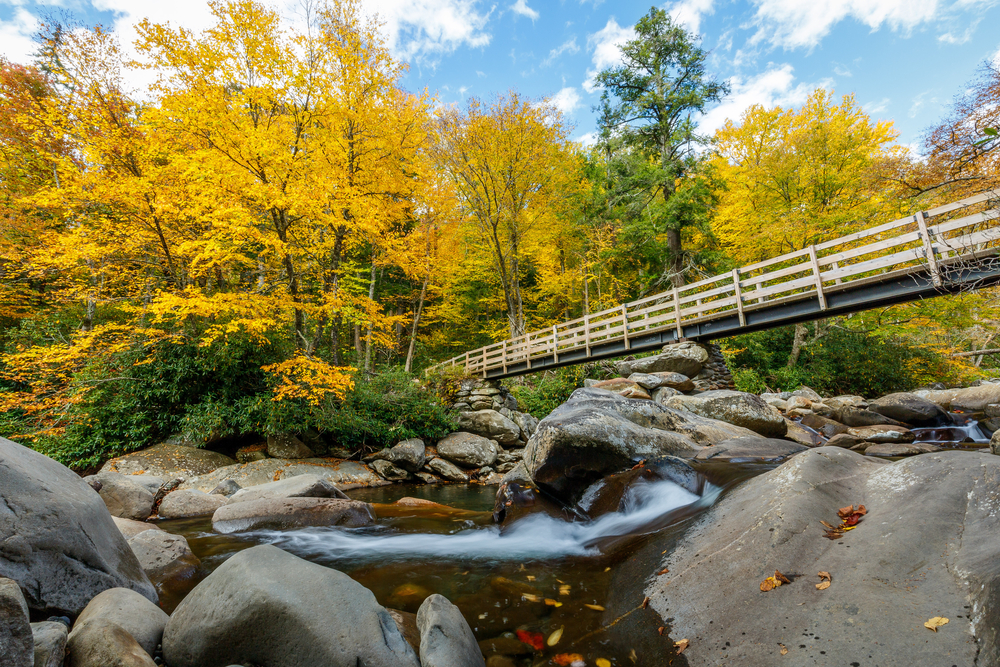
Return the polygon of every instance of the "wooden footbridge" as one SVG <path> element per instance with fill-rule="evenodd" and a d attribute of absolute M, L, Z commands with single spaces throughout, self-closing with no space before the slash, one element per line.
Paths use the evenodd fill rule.
<path fill-rule="evenodd" d="M 1000 284 L 1000 189 L 991 191 L 747 266 L 713 277 L 468 352 L 434 366 L 463 366 L 468 374 L 490 379 L 508 377 L 595 360 L 660 349 L 663 345 L 687 340 L 704 341 Z"/>

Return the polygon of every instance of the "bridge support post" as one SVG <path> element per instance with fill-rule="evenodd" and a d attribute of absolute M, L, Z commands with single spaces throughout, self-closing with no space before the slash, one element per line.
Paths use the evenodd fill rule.
<path fill-rule="evenodd" d="M 810 245 L 808 249 L 814 275 L 816 279 L 816 284 L 817 294 L 821 310 L 827 310 L 827 305 L 825 295 L 823 290 L 822 277 L 814 244 Z"/>
<path fill-rule="evenodd" d="M 553 354 L 554 362 L 557 363 L 559 362 L 558 346 L 558 338 L 557 325 L 553 325 L 552 329 L 553 335 Z"/>
<path fill-rule="evenodd" d="M 742 291 L 740 281 L 740 275 L 739 268 L 735 268 L 732 272 L 736 303 L 740 325 L 745 327 L 746 325 L 742 295 Z"/>
<path fill-rule="evenodd" d="M 675 314 L 676 337 L 678 342 L 682 341 L 683 335 L 681 312 L 678 289 L 675 286 L 672 291 Z"/>
<path fill-rule="evenodd" d="M 919 228 L 919 232 L 923 242 L 925 258 L 927 259 L 932 276 L 933 283 L 936 287 L 940 287 L 942 283 L 930 235 L 923 212 L 921 211 L 914 214 Z"/>
<path fill-rule="evenodd" d="M 626 350 L 630 350 L 630 344 L 628 332 L 628 326 L 629 326 L 627 310 L 627 307 L 624 303 L 621 307 L 622 313 L 623 330 L 624 344 Z"/>

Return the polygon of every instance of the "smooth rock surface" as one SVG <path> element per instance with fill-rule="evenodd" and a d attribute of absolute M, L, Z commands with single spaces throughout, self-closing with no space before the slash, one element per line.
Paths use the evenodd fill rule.
<path fill-rule="evenodd" d="M 167 585 L 193 577 L 201 561 L 194 555 L 184 537 L 159 530 L 147 530 L 129 539 L 128 543 L 148 577 L 161 590 Z"/>
<path fill-rule="evenodd" d="M 466 432 L 457 432 L 448 435 L 437 443 L 437 451 L 439 456 L 459 465 L 469 468 L 477 468 L 494 465 L 500 452 L 497 445 L 487 438 Z"/>
<path fill-rule="evenodd" d="M 833 417 L 837 421 L 849 427 L 859 427 L 883 425 L 888 425 L 903 426 L 903 424 L 880 413 L 869 410 L 852 407 L 844 407 L 836 410 Z"/>
<path fill-rule="evenodd" d="M 910 443 L 915 440 L 915 436 L 908 428 L 897 426 L 886 425 L 884 426 L 867 426 L 849 429 L 847 433 L 861 440 L 876 443 Z"/>
<path fill-rule="evenodd" d="M 693 342 L 684 342 L 665 346 L 660 354 L 631 361 L 620 361 L 615 364 L 616 369 L 623 377 L 627 377 L 633 373 L 642 373 L 647 374 L 659 372 L 668 372 L 681 374 L 692 378 L 698 375 L 709 358 L 708 351 L 702 346 Z"/>
<path fill-rule="evenodd" d="M 978 412 L 984 411 L 989 404 L 1000 404 L 1000 384 L 992 383 L 983 383 L 978 386 L 958 389 L 932 390 L 915 390 L 913 394 L 937 404 L 947 411 Z"/>
<path fill-rule="evenodd" d="M 337 498 L 349 500 L 348 496 L 328 480 L 317 475 L 307 473 L 238 490 L 228 500 L 228 504 L 268 498 L 290 498 L 294 497 L 317 498 Z"/>
<path fill-rule="evenodd" d="M 213 665 L 252 664 L 273 667 L 420 667 L 416 654 L 404 639 L 391 615 L 378 603 L 372 593 L 341 572 L 302 560 L 273 546 L 263 545 L 242 551 L 228 559 L 185 598 L 170 617 L 163 638 L 164 659 L 172 667 L 208 667 Z"/>
<path fill-rule="evenodd" d="M 186 478 L 207 473 L 218 468 L 236 463 L 232 458 L 213 451 L 180 445 L 161 443 L 146 449 L 111 459 L 102 466 L 101 472 L 118 472 L 126 475 L 139 474 L 148 474 L 167 479 L 178 477 Z"/>
<path fill-rule="evenodd" d="M 787 431 L 784 418 L 767 404 L 758 395 L 728 390 L 706 391 L 694 396 L 679 395 L 666 400 L 665 405 L 672 408 L 689 411 L 699 415 L 749 429 L 755 433 L 767 437 L 780 437 L 785 435 Z"/>
<path fill-rule="evenodd" d="M 293 497 L 289 498 L 263 498 L 221 506 L 212 517 L 213 530 L 220 533 L 265 529 L 281 529 L 310 526 L 334 526 L 357 527 L 370 524 L 374 519 L 373 510 L 368 503 L 336 498 L 310 498 Z"/>
<path fill-rule="evenodd" d="M 398 467 L 409 472 L 416 472 L 421 469 L 426 460 L 426 447 L 424 441 L 418 438 L 412 438 L 398 443 L 389 450 L 386 455 L 386 459 Z"/>
<path fill-rule="evenodd" d="M 128 589 L 117 588 L 105 591 L 94 598 L 75 621 L 73 627 L 73 634 L 81 631 L 85 625 L 97 619 L 109 621 L 126 630 L 147 653 L 152 657 L 161 640 L 164 629 L 169 617 L 162 609 L 135 592 Z"/>
<path fill-rule="evenodd" d="M 405 469 L 398 467 L 388 460 L 379 459 L 371 462 L 369 466 L 384 479 L 391 482 L 403 481 L 410 478 L 411 474 Z"/>
<path fill-rule="evenodd" d="M 518 425 L 521 431 L 521 439 L 523 443 L 534 434 L 540 420 L 530 414 L 521 412 L 513 412 L 510 419 Z"/>
<path fill-rule="evenodd" d="M 830 438 L 841 433 L 845 433 L 849 430 L 846 425 L 826 417 L 813 414 L 802 417 L 801 421 L 802 425 L 812 428 L 826 438 Z"/>
<path fill-rule="evenodd" d="M 469 476 L 460 468 L 451 462 L 439 457 L 436 457 L 429 460 L 426 465 L 430 470 L 446 480 L 454 482 L 469 482 Z"/>
<path fill-rule="evenodd" d="M 704 448 L 697 453 L 695 459 L 728 460 L 772 460 L 791 456 L 810 448 L 787 440 L 758 437 L 745 437 L 728 440 L 713 446 Z"/>
<path fill-rule="evenodd" d="M 159 527 L 152 523 L 145 522 L 113 517 L 114 522 L 126 540 L 131 538 L 140 533 L 152 529 L 159 529 Z"/>
<path fill-rule="evenodd" d="M 942 447 L 929 443 L 861 443 L 864 445 L 863 449 L 865 456 L 884 456 L 888 457 L 911 456 L 926 453 L 940 451 Z M 853 449 L 858 450 L 860 446 Z"/>
<path fill-rule="evenodd" d="M 154 501 L 155 490 L 150 491 L 146 485 L 134 480 L 129 476 L 111 472 L 103 472 L 83 479 L 89 484 L 95 479 L 100 482 L 100 489 L 99 494 L 112 516 L 142 521 L 148 518 L 151 514 Z"/>
<path fill-rule="evenodd" d="M 98 494 L 76 474 L 50 458 L 0 437 L 0 492 L 4 501 L 0 504 L 0 575 L 19 581 L 30 609 L 48 615 L 77 615 L 93 597 L 105 589 L 117 587 L 133 588 L 154 602 L 157 598 L 156 592 Z"/>
<path fill-rule="evenodd" d="M 267 452 L 268 456 L 278 459 L 308 459 L 314 457 L 313 451 L 298 438 L 291 434 L 272 435 L 267 437 Z"/>
<path fill-rule="evenodd" d="M 897 421 L 916 426 L 934 426 L 949 423 L 948 413 L 936 403 L 911 393 L 893 393 L 874 400 L 869 403 L 869 410 L 876 412 Z"/>
<path fill-rule="evenodd" d="M 0 655 L 2 667 L 32 667 L 34 660 L 34 648 L 32 630 L 29 620 L 29 610 L 24 597 L 16 581 L 0 577 Z"/>
<path fill-rule="evenodd" d="M 495 440 L 503 447 L 514 446 L 519 443 L 521 430 L 516 423 L 494 410 L 481 410 L 472 412 L 460 412 L 458 416 L 458 426 L 462 431 L 483 437 L 489 440 Z"/>
<path fill-rule="evenodd" d="M 179 489 L 166 495 L 159 506 L 158 514 L 161 519 L 172 519 L 210 515 L 227 502 L 227 498 L 217 494 L 209 494 L 196 489 Z"/>
<path fill-rule="evenodd" d="M 443 596 L 434 594 L 427 597 L 419 607 L 416 620 L 420 633 L 420 651 L 419 655 L 421 667 L 485 667 L 485 661 L 472 631 L 459 609 Z"/>
<path fill-rule="evenodd" d="M 31 624 L 34 651 L 33 662 L 33 667 L 63 667 L 65 658 L 68 635 L 66 626 L 60 622 L 45 621 Z M 1 648 L 0 655 L 4 655 Z"/>
<path fill-rule="evenodd" d="M 656 568 L 669 569 L 646 584 L 651 608 L 670 622 L 670 637 L 692 639 L 684 657 L 689 665 L 737 664 L 751 667 L 781 665 L 1000 665 L 1000 607 L 993 603 L 1000 594 L 1000 566 L 997 562 L 1000 508 L 996 491 L 1000 478 L 1000 460 L 988 454 L 964 451 L 931 453 L 893 463 L 865 457 L 841 448 L 823 447 L 802 452 L 774 470 L 744 482 L 700 517 Z M 824 539 L 820 520 L 837 523 L 837 508 L 864 503 L 868 512 L 856 528 L 837 540 Z M 792 583 L 763 594 L 758 585 L 777 569 L 791 577 Z M 938 615 L 952 621 L 933 634 L 922 623 Z M 820 570 L 832 574 L 832 585 L 825 590 L 816 590 Z M 636 664 L 657 665 L 649 656 Z"/>
<path fill-rule="evenodd" d="M 71 635 L 67 643 L 67 667 L 155 667 L 154 661 L 148 654 L 128 632 L 113 622 L 103 619 L 95 619 Z"/>
<path fill-rule="evenodd" d="M 315 475 L 324 479 L 339 487 L 350 486 L 377 486 L 386 484 L 379 476 L 362 463 L 344 460 L 320 458 L 295 460 L 277 459 L 266 459 L 243 464 L 236 464 L 218 469 L 210 473 L 189 479 L 178 488 L 194 488 L 209 492 L 225 479 L 231 479 L 245 489 L 283 479 L 305 474 Z"/>

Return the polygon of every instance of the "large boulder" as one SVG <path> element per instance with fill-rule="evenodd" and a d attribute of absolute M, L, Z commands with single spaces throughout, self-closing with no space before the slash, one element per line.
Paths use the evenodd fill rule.
<path fill-rule="evenodd" d="M 244 550 L 228 559 L 185 597 L 169 619 L 163 638 L 164 661 L 172 667 L 199 667 L 250 664 L 284 667 L 320 666 L 327 667 L 420 667 L 412 647 L 404 639 L 391 615 L 377 602 L 373 594 L 342 572 L 302 560 L 273 546 L 263 545 Z"/>
<path fill-rule="evenodd" d="M 525 442 L 533 435 L 538 426 L 539 420 L 531 414 L 516 411 L 511 413 L 510 419 L 520 426 L 521 433 L 521 440 Z"/>
<path fill-rule="evenodd" d="M 916 426 L 933 426 L 945 424 L 950 421 L 948 414 L 945 410 L 935 403 L 912 393 L 893 393 L 869 402 L 869 410 L 876 412 L 897 421 Z"/>
<path fill-rule="evenodd" d="M 169 616 L 159 607 L 133 591 L 127 589 L 117 588 L 105 591 L 94 598 L 75 621 L 73 627 L 73 633 L 79 632 L 89 622 L 101 619 L 117 624 L 129 633 L 151 657 L 160 643 L 165 626 Z"/>
<path fill-rule="evenodd" d="M 728 440 L 713 446 L 702 448 L 694 458 L 702 460 L 771 460 L 783 458 L 796 454 L 810 448 L 788 440 L 757 437 L 745 437 Z"/>
<path fill-rule="evenodd" d="M 201 562 L 194 554 L 183 536 L 168 533 L 162 530 L 147 530 L 129 539 L 128 543 L 148 577 L 160 591 L 187 580 L 194 576 Z"/>
<path fill-rule="evenodd" d="M 847 433 L 863 441 L 882 444 L 883 443 L 912 443 L 915 439 L 915 435 L 909 430 L 900 426 L 884 425 L 886 426 L 867 426 L 848 429 Z"/>
<path fill-rule="evenodd" d="M 227 499 L 224 495 L 211 494 L 195 489 L 182 489 L 173 491 L 165 496 L 158 509 L 158 516 L 163 519 L 170 519 L 212 515 L 219 506 L 226 504 Z"/>
<path fill-rule="evenodd" d="M 382 459 L 373 460 L 369 465 L 382 478 L 390 482 L 397 482 L 406 480 L 411 477 L 411 473 L 403 468 L 398 467 L 390 461 Z"/>
<path fill-rule="evenodd" d="M 521 429 L 516 423 L 494 410 L 480 410 L 472 412 L 460 412 L 458 418 L 458 426 L 463 431 L 489 439 L 495 440 L 503 447 L 516 446 L 520 440 Z"/>
<path fill-rule="evenodd" d="M 112 516 L 129 519 L 143 521 L 150 516 L 154 503 L 155 489 L 151 491 L 146 485 L 134 480 L 130 477 L 119 473 L 103 472 L 83 479 L 94 488 L 100 489 L 98 492 Z"/>
<path fill-rule="evenodd" d="M 378 486 L 386 483 L 362 462 L 321 458 L 295 460 L 277 459 L 267 459 L 255 461 L 245 464 L 236 464 L 218 469 L 206 474 L 187 479 L 179 488 L 183 489 L 192 488 L 210 492 L 223 482 L 230 479 L 243 488 L 248 488 L 304 474 L 315 475 L 324 479 L 341 488 L 365 486 Z"/>
<path fill-rule="evenodd" d="M 457 432 L 450 434 L 438 442 L 437 451 L 439 456 L 459 465 L 469 468 L 477 468 L 494 465 L 501 450 L 495 443 L 484 437 L 465 432 Z"/>
<path fill-rule="evenodd" d="M 66 647 L 68 636 L 67 628 L 64 623 L 56 621 L 45 621 L 31 624 L 31 629 L 34 648 L 34 667 L 63 667 L 65 661 Z M 0 655 L 2 655 L 2 649 L 0 649 Z"/>
<path fill-rule="evenodd" d="M 665 405 L 676 409 L 689 411 L 702 416 L 722 421 L 745 428 L 765 437 L 780 437 L 786 435 L 787 429 L 784 418 L 758 396 L 753 394 L 729 390 L 717 390 L 703 392 L 694 396 L 677 395 L 666 400 Z"/>
<path fill-rule="evenodd" d="M 67 643 L 67 667 L 155 667 L 154 661 L 138 642 L 122 627 L 109 620 L 103 619 L 95 619 L 71 635 Z"/>
<path fill-rule="evenodd" d="M 394 465 L 409 472 L 414 473 L 420 470 L 426 461 L 426 447 L 424 441 L 418 438 L 413 438 L 399 442 L 385 453 L 385 459 Z"/>
<path fill-rule="evenodd" d="M 126 540 L 131 538 L 140 533 L 152 529 L 161 529 L 153 523 L 120 518 L 118 517 L 113 517 L 114 522 Z"/>
<path fill-rule="evenodd" d="M 143 474 L 155 475 L 167 479 L 182 477 L 186 478 L 207 473 L 218 468 L 236 463 L 232 458 L 213 451 L 180 445 L 162 443 L 152 447 L 111 459 L 102 466 L 101 472 L 118 472 L 126 475 Z"/>
<path fill-rule="evenodd" d="M 213 528 L 216 532 L 225 533 L 263 529 L 280 529 L 310 526 L 334 526 L 357 527 L 368 525 L 374 520 L 374 513 L 369 503 L 335 498 L 314 498 L 292 497 L 288 498 L 263 498 L 225 505 L 219 508 L 212 517 Z"/>
<path fill-rule="evenodd" d="M 1000 383 L 983 383 L 978 386 L 958 389 L 934 390 L 916 390 L 912 394 L 937 404 L 946 410 L 954 412 L 980 412 L 985 410 L 986 406 L 993 404 L 1000 404 Z"/>
<path fill-rule="evenodd" d="M 485 661 L 472 630 L 459 609 L 443 596 L 434 593 L 424 600 L 417 611 L 416 620 L 420 635 L 420 650 L 419 655 L 421 667 L 485 667 Z"/>
<path fill-rule="evenodd" d="M 929 665 L 1000 665 L 1000 608 L 994 603 L 1000 595 L 1000 519 L 996 497 L 1000 459 L 984 453 L 959 451 L 931 453 L 890 464 L 837 447 L 824 447 L 802 452 L 774 470 L 743 483 L 700 517 L 664 559 L 648 564 L 661 571 L 644 586 L 652 609 L 670 622 L 670 637 L 692 640 L 683 658 L 693 665 L 735 664 L 751 666 L 832 664 Z M 838 508 L 863 504 L 868 512 L 854 529 L 833 540 L 825 539 L 821 521 L 838 524 Z M 764 593 L 759 584 L 778 570 L 789 576 L 791 583 Z M 933 635 L 922 624 L 939 615 L 952 621 Z M 820 571 L 832 575 L 830 587 L 818 589 Z M 663 664 L 649 659 L 638 664 Z M 664 624 L 654 617 L 648 625 Z"/>
<path fill-rule="evenodd" d="M 902 423 L 880 413 L 875 411 L 847 406 L 839 408 L 831 412 L 832 418 L 838 422 L 849 427 L 859 427 L 883 425 L 889 425 L 902 426 Z"/>
<path fill-rule="evenodd" d="M 158 600 L 156 593 L 100 497 L 87 483 L 67 468 L 47 457 L 0 437 L 0 538 L 0 575 L 16 580 L 24 591 L 29 608 L 42 613 L 75 616 L 100 592 L 109 588 L 126 587 L 137 591 L 152 601 Z"/>
<path fill-rule="evenodd" d="M 314 455 L 311 449 L 298 438 L 291 434 L 272 435 L 267 437 L 267 452 L 268 456 L 278 459 L 304 459 L 313 458 Z"/>
<path fill-rule="evenodd" d="M 16 581 L 0 577 L 0 655 L 4 667 L 32 667 L 34 660 L 34 648 L 32 630 L 29 620 L 29 611 L 24 597 Z"/>
<path fill-rule="evenodd" d="M 228 498 L 227 504 L 242 502 L 267 498 L 271 499 L 301 497 L 306 498 L 336 498 L 349 500 L 348 496 L 328 480 L 313 474 L 304 474 L 238 490 Z"/>
<path fill-rule="evenodd" d="M 427 462 L 426 466 L 431 472 L 435 473 L 446 480 L 456 482 L 469 482 L 469 476 L 459 467 L 449 461 L 439 457 L 434 457 Z"/>
<path fill-rule="evenodd" d="M 706 348 L 700 344 L 689 341 L 665 346 L 660 354 L 635 360 L 617 362 L 615 366 L 618 371 L 624 378 L 634 373 L 648 374 L 660 372 L 668 372 L 681 374 L 692 378 L 698 375 L 709 359 L 709 354 Z"/>

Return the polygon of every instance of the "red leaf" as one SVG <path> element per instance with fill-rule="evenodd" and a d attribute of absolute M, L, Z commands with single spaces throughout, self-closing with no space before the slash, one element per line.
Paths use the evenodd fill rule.
<path fill-rule="evenodd" d="M 517 630 L 516 633 L 518 639 L 522 642 L 531 646 L 536 650 L 542 650 L 544 646 L 544 636 L 540 633 L 533 633 L 522 630 Z"/>

